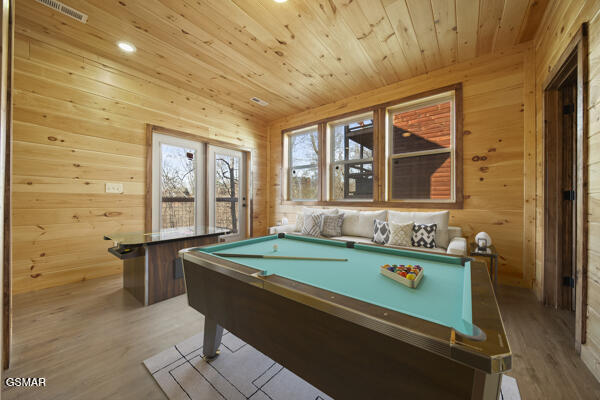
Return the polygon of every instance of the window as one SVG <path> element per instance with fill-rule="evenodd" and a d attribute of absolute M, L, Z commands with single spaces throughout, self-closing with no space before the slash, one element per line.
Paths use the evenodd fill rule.
<path fill-rule="evenodd" d="M 454 91 L 398 105 L 388 109 L 388 139 L 390 199 L 431 202 L 453 202 L 455 198 L 455 164 L 454 160 L 455 144 L 455 106 Z"/>
<path fill-rule="evenodd" d="M 241 151 L 209 145 L 207 153 L 208 157 L 208 169 L 207 174 L 208 182 L 207 187 L 209 203 L 209 225 L 229 229 L 232 233 L 226 239 L 237 240 L 242 239 L 247 226 L 244 217 L 246 210 L 246 198 L 245 155 Z"/>
<path fill-rule="evenodd" d="M 240 192 L 239 183 L 239 171 L 240 167 L 239 158 L 225 155 L 217 154 L 215 157 L 215 187 L 216 227 L 231 229 L 233 233 L 237 233 L 238 226 L 237 219 L 237 203 L 239 202 L 238 193 Z"/>
<path fill-rule="evenodd" d="M 196 179 L 196 150 L 183 147 L 178 147 L 166 144 L 161 144 L 161 180 L 160 184 L 161 198 L 161 214 L 160 230 L 179 228 L 191 228 L 195 226 Z"/>
<path fill-rule="evenodd" d="M 220 236 L 221 240 L 229 241 L 244 239 L 250 232 L 251 227 L 248 223 L 251 213 L 250 200 L 251 176 L 248 172 L 248 166 L 251 161 L 251 153 L 240 149 L 224 147 L 221 143 L 216 145 L 195 135 L 155 126 L 148 124 L 147 139 L 151 147 L 151 161 L 148 165 L 146 184 L 149 189 L 145 214 L 145 231 L 170 235 L 175 232 L 180 233 L 204 232 L 206 226 L 231 230 L 230 234 Z"/>
<path fill-rule="evenodd" d="M 154 132 L 152 142 L 152 169 L 149 173 L 152 180 L 152 232 L 165 232 L 183 230 L 193 230 L 196 226 L 204 224 L 204 197 L 203 188 L 204 166 L 204 145 L 201 143 L 161 134 Z"/>
<path fill-rule="evenodd" d="M 317 200 L 319 195 L 319 132 L 318 127 L 314 126 L 303 130 L 295 131 L 289 134 L 288 138 L 289 152 L 289 199 L 294 200 Z"/>
<path fill-rule="evenodd" d="M 374 136 L 373 113 L 371 113 L 353 117 L 349 119 L 334 122 L 329 125 L 330 149 L 330 188 L 332 200 L 373 200 L 373 146 Z"/>
<path fill-rule="evenodd" d="M 358 206 L 386 207 L 390 202 L 416 208 L 463 208 L 462 177 L 462 85 L 458 83 L 420 94 L 413 94 L 403 99 L 367 107 L 361 110 L 324 119 L 307 128 L 290 129 L 282 131 L 282 201 L 311 203 L 315 205 Z"/>

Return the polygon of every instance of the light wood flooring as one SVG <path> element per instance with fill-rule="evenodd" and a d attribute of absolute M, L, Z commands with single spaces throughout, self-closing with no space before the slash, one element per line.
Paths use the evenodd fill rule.
<path fill-rule="evenodd" d="M 107 277 L 80 283 L 14 296 L 14 340 L 12 366 L 3 376 L 46 377 L 46 388 L 27 389 L 3 387 L 2 397 L 6 399 L 163 399 L 164 395 L 141 363 L 145 359 L 203 330 L 203 317 L 188 306 L 184 295 L 147 307 L 140 307 L 135 299 L 121 289 L 121 277 Z M 571 313 L 546 308 L 537 303 L 532 293 L 523 289 L 500 287 L 499 299 L 514 356 L 513 369 L 509 375 L 516 376 L 523 399 L 600 399 L 600 385 L 575 353 L 570 336 L 573 326 L 573 318 Z"/>

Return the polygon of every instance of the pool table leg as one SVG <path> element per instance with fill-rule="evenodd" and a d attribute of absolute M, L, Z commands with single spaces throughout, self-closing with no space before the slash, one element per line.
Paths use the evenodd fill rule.
<path fill-rule="evenodd" d="M 502 374 L 488 374 L 479 370 L 474 370 L 474 378 L 473 385 L 472 400 L 498 400 L 500 396 Z"/>
<path fill-rule="evenodd" d="M 223 329 L 216 321 L 209 318 L 205 317 L 204 331 L 203 354 L 206 359 L 211 359 L 217 357 L 219 354 L 219 346 L 220 346 L 223 333 Z"/>

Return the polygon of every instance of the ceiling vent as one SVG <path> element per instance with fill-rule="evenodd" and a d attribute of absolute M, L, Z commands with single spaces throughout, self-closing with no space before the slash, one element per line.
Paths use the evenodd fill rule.
<path fill-rule="evenodd" d="M 61 13 L 79 21 L 83 23 L 87 22 L 88 17 L 87 15 L 76 10 L 75 9 L 55 0 L 35 0 L 39 3 L 47 6 Z"/>
<path fill-rule="evenodd" d="M 256 97 L 252 97 L 250 100 L 262 106 L 267 106 L 269 103 L 261 99 Z"/>

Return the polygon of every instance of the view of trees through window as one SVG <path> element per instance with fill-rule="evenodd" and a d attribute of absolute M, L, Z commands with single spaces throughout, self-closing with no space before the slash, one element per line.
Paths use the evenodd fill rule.
<path fill-rule="evenodd" d="M 373 195 L 373 119 L 366 117 L 357 120 L 331 126 L 331 132 L 333 152 L 331 165 L 332 187 L 332 199 L 337 200 L 360 199 L 371 199 Z"/>
<path fill-rule="evenodd" d="M 384 103 L 352 115 L 333 118 L 317 123 L 309 128 L 302 128 L 284 133 L 287 149 L 287 199 L 301 201 L 392 201 L 396 200 L 427 204 L 455 202 L 462 202 L 462 175 L 455 175 L 455 171 L 462 165 L 462 159 L 455 159 L 455 152 L 462 142 L 462 130 L 458 138 L 456 130 L 461 128 L 462 115 L 455 115 L 461 109 L 462 95 L 461 85 L 454 85 L 419 97 L 412 96 L 405 101 L 399 100 L 396 104 Z M 377 170 L 385 174 L 379 177 L 379 188 L 374 187 Z M 375 125 L 375 114 L 386 118 Z M 380 147 L 375 146 L 378 138 L 386 140 Z M 320 143 L 320 138 L 325 138 L 324 143 Z M 321 166 L 326 173 L 321 175 Z M 320 188 L 328 188 L 322 193 Z"/>
<path fill-rule="evenodd" d="M 195 150 L 165 144 L 161 144 L 161 180 L 160 184 L 161 196 L 161 231 L 180 228 L 193 228 L 195 224 L 196 165 L 195 155 Z"/>
<path fill-rule="evenodd" d="M 319 155 L 318 156 L 319 148 L 318 130 L 315 128 L 310 130 L 290 135 L 289 140 L 290 174 L 289 187 L 289 198 L 295 200 L 313 200 L 317 199 L 318 193 L 319 171 L 318 165 Z"/>
<path fill-rule="evenodd" d="M 217 227 L 231 229 L 233 233 L 237 233 L 238 227 L 238 211 L 240 187 L 240 161 L 239 157 L 216 154 L 215 157 L 215 223 Z"/>

